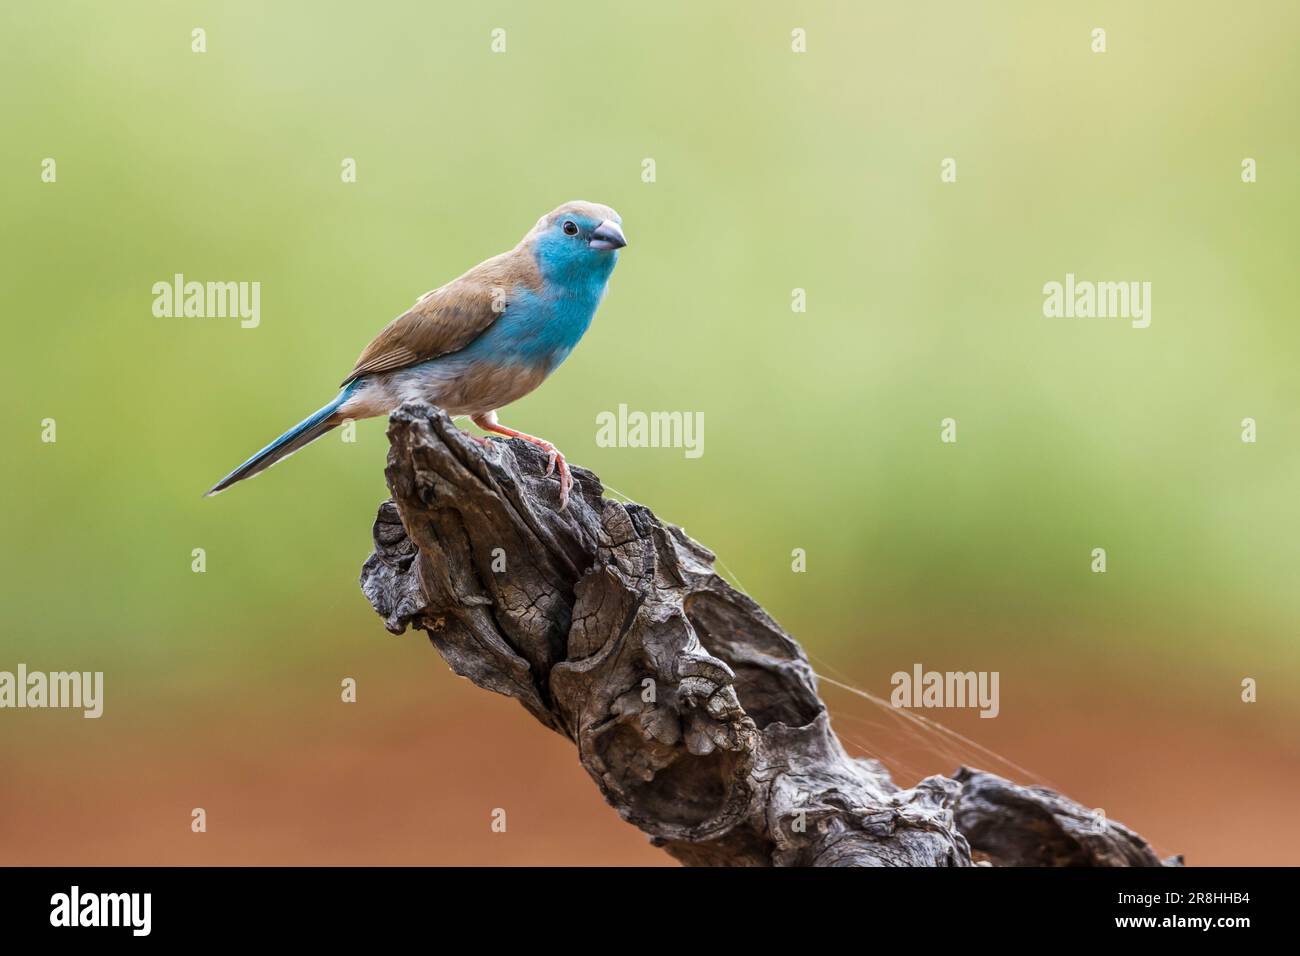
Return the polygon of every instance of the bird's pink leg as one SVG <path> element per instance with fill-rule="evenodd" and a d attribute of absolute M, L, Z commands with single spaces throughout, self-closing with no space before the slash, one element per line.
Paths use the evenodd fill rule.
<path fill-rule="evenodd" d="M 562 511 L 566 507 L 573 480 L 564 457 L 554 445 L 547 440 L 521 432 L 500 424 L 493 410 L 485 413 L 471 416 L 471 420 L 479 427 L 486 431 L 512 438 L 518 438 L 541 447 L 548 454 L 548 465 L 544 474 L 548 476 L 558 469 L 560 484 L 560 501 L 559 506 Z"/>

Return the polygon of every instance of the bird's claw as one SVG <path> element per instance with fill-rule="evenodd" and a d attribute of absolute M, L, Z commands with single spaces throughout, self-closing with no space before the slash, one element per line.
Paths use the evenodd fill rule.
<path fill-rule="evenodd" d="M 553 444 L 544 441 L 538 443 L 547 455 L 547 465 L 542 477 L 549 477 L 558 470 L 560 485 L 560 498 L 559 507 L 562 511 L 567 505 L 569 494 L 572 488 L 573 480 L 565 458 Z"/>
<path fill-rule="evenodd" d="M 544 439 L 502 426 L 496 419 L 491 413 L 471 418 L 475 423 L 486 430 L 503 436 L 522 440 L 539 448 L 547 454 L 547 465 L 543 477 L 549 477 L 558 470 L 560 484 L 559 509 L 562 510 L 566 507 L 573 484 L 573 479 L 565 458 L 552 443 Z"/>
<path fill-rule="evenodd" d="M 562 454 L 552 446 L 548 453 L 548 466 L 543 476 L 548 477 L 557 469 L 560 483 L 559 509 L 564 510 L 567 505 L 573 482 L 570 470 Z"/>

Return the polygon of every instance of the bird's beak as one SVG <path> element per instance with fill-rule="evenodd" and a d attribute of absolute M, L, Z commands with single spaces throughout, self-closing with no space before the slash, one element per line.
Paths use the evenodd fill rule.
<path fill-rule="evenodd" d="M 604 220 L 592 233 L 589 242 L 589 248 L 601 250 L 616 250 L 627 245 L 626 239 L 619 224 L 611 220 Z"/>

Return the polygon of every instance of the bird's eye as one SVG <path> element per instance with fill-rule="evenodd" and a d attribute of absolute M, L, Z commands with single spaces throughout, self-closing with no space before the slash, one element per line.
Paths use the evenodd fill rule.
<path fill-rule="evenodd" d="M 566 220 L 561 227 L 565 235 L 572 236 L 577 235 L 579 231 L 578 225 L 573 220 Z"/>

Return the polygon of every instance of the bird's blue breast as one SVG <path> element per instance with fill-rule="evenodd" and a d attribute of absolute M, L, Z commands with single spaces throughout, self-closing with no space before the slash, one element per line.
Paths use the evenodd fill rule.
<path fill-rule="evenodd" d="M 544 278 L 538 288 L 522 286 L 514 290 L 501 317 L 461 353 L 465 358 L 540 367 L 549 373 L 565 360 L 589 328 L 605 291 L 614 262 L 611 254 L 608 269 L 585 270 L 562 284 Z"/>

